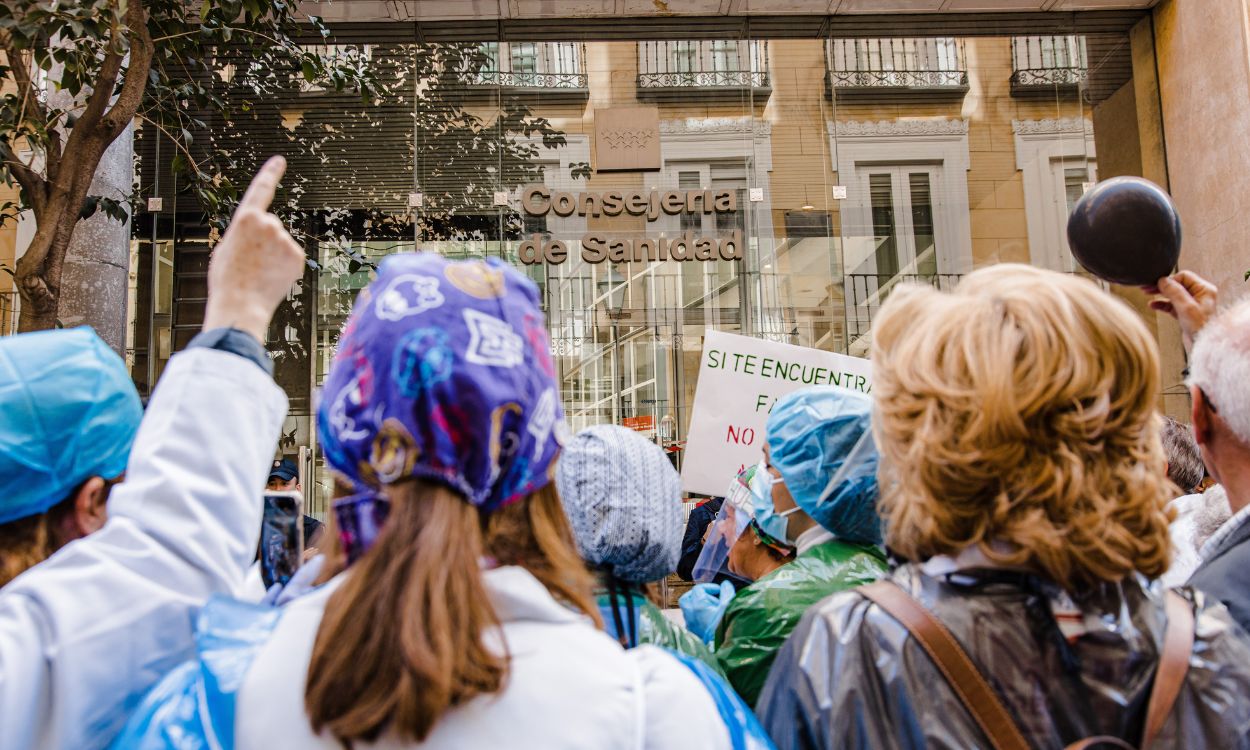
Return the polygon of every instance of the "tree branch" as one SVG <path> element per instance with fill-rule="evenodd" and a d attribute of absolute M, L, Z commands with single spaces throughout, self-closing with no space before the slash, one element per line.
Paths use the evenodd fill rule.
<path fill-rule="evenodd" d="M 8 66 L 17 89 L 17 94 L 21 102 L 19 122 L 28 121 L 42 125 L 47 119 L 47 115 L 43 105 L 39 100 L 29 73 L 29 69 L 19 50 L 13 45 L 11 34 L 5 33 L 0 35 L 0 49 L 4 52 Z"/>
<path fill-rule="evenodd" d="M 8 143 L 0 141 L 0 158 L 27 194 L 32 204 L 31 208 L 38 214 L 41 210 L 46 201 L 46 181 L 32 169 L 21 161 Z"/>
<path fill-rule="evenodd" d="M 107 51 L 101 63 L 100 70 L 84 109 L 74 126 L 71 138 L 81 132 L 85 137 L 89 136 L 99 123 L 111 98 L 116 85 L 117 78 L 121 70 L 124 57 L 118 49 L 118 30 L 115 26 L 106 45 Z"/>
<path fill-rule="evenodd" d="M 130 60 L 121 91 L 113 105 L 103 118 L 102 126 L 106 139 L 110 141 L 118 136 L 132 120 L 143 99 L 154 50 L 154 45 L 147 24 L 145 9 L 142 0 L 130 0 L 127 9 L 127 23 L 130 33 Z"/>

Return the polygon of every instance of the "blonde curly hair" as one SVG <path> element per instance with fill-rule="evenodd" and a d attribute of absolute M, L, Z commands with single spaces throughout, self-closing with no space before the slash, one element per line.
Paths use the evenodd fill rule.
<path fill-rule="evenodd" d="M 887 521 L 887 545 L 913 562 L 958 553 L 974 545 L 997 564 L 1035 570 L 1070 591 L 1124 578 L 1134 571 L 1157 578 L 1170 564 L 1167 502 L 1179 493 L 1167 479 L 1154 400 L 1161 386 L 1156 345 L 1136 313 L 1083 278 L 1020 265 L 1002 264 L 973 272 L 951 294 L 913 285 L 896 290 L 883 308 L 873 333 L 875 435 L 884 467 L 880 508 Z"/>

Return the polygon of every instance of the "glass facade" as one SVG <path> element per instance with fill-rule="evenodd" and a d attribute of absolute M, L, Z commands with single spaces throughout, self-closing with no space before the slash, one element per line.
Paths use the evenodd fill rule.
<path fill-rule="evenodd" d="M 1141 174 L 1142 157 L 1134 154 L 1143 95 L 1132 74 L 1145 58 L 1126 33 L 866 38 L 679 38 L 596 41 L 570 34 L 568 40 L 506 38 L 421 44 L 361 38 L 357 43 L 390 91 L 387 101 L 366 107 L 345 94 L 303 89 L 275 105 L 277 127 L 296 137 L 268 141 L 288 153 L 307 215 L 310 255 L 316 262 L 300 292 L 299 313 L 271 331 L 271 345 L 286 352 L 285 379 L 310 393 L 324 376 L 350 304 L 382 256 L 419 248 L 458 258 L 499 257 L 523 270 L 541 289 L 566 412 L 574 430 L 605 421 L 629 426 L 666 447 L 679 463 L 706 330 L 715 329 L 866 357 L 875 314 L 897 284 L 913 281 L 949 289 L 969 270 L 991 263 L 1019 262 L 1075 273 L 1064 232 L 1068 211 L 1092 181 L 1117 174 Z M 312 445 L 311 398 L 303 399 L 289 426 L 291 445 Z M 635 168 L 604 169 L 618 151 L 639 160 Z M 316 509 L 331 489 L 318 472 Z M 1095 145 L 1106 142 L 1113 153 L 1101 164 Z M 644 125 L 617 119 L 626 109 Z"/>

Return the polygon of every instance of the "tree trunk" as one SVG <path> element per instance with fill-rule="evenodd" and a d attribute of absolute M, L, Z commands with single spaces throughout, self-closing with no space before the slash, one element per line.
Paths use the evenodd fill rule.
<path fill-rule="evenodd" d="M 130 236 L 130 220 L 118 222 L 100 210 L 92 217 L 75 225 L 65 259 L 60 284 L 57 317 L 64 327 L 90 325 L 114 351 L 125 358 Z M 109 147 L 103 155 L 95 172 L 88 194 L 117 198 L 128 198 L 132 189 L 133 163 L 133 126 L 129 126 Z"/>

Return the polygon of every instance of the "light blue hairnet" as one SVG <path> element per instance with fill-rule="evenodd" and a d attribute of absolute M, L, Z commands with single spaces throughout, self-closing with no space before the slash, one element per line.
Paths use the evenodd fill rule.
<path fill-rule="evenodd" d="M 0 524 L 41 513 L 68 497 L 77 486 L 94 475 L 110 479 L 123 474 L 142 414 L 141 401 L 121 359 L 88 327 L 24 334 L 0 338 Z"/>
<path fill-rule="evenodd" d="M 881 521 L 875 508 L 878 495 L 877 469 L 879 457 L 872 438 L 870 423 L 872 404 L 868 396 L 830 387 L 811 387 L 790 393 L 778 400 L 769 417 L 766 429 L 771 465 L 778 469 L 797 505 L 818 523 L 842 541 L 865 544 L 882 543 Z"/>
<path fill-rule="evenodd" d="M 590 567 L 602 568 L 623 581 L 639 584 L 660 579 L 677 569 L 684 529 L 679 476 L 662 449 L 632 430 L 613 425 L 598 425 L 579 432 L 564 448 L 557 465 L 556 484 L 581 554 Z"/>

